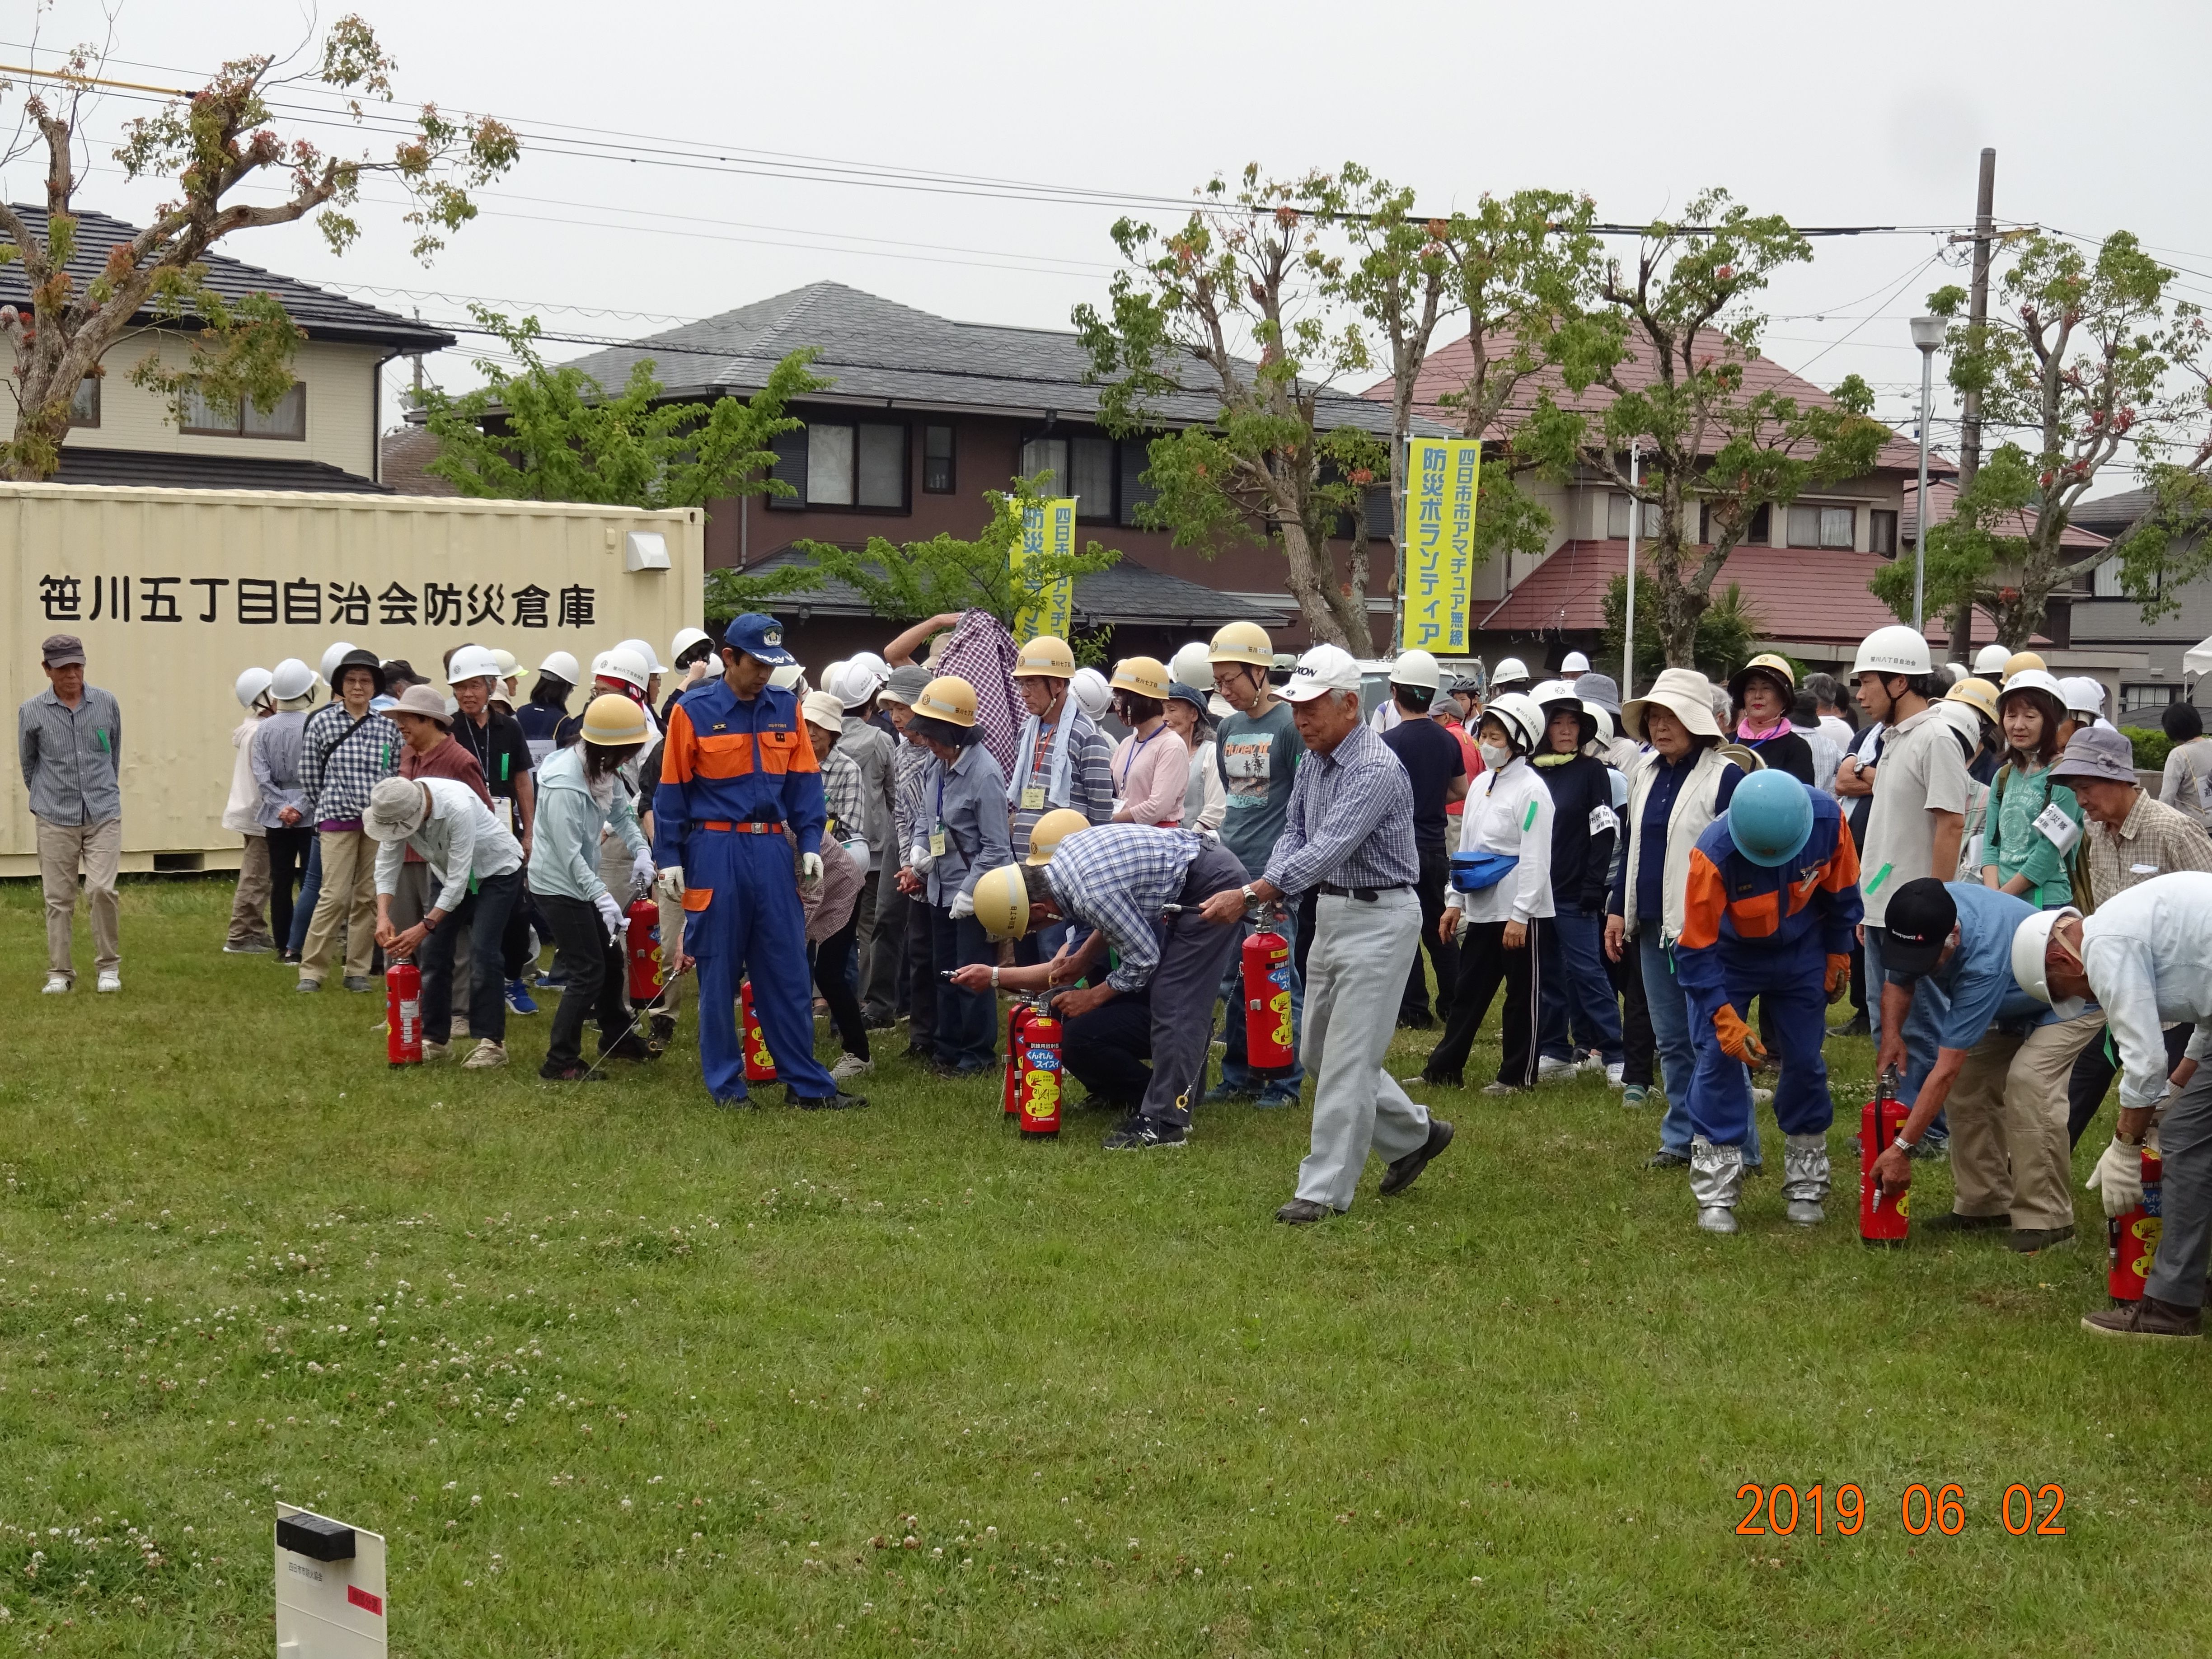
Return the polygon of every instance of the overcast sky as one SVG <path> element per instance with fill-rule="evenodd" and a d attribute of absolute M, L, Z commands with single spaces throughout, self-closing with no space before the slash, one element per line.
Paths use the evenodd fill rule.
<path fill-rule="evenodd" d="M 1846 9 L 1727 4 L 1235 5 L 1125 0 L 1109 6 L 843 4 L 744 8 L 673 0 L 623 5 L 358 0 L 398 64 L 401 99 L 498 114 L 530 132 L 562 123 L 642 148 L 652 138 L 1174 198 L 1251 159 L 1277 173 L 1357 160 L 1443 207 L 1535 184 L 1589 191 L 1605 219 L 1641 222 L 1712 184 L 1798 223 L 1958 227 L 1971 222 L 1979 148 L 1997 148 L 1997 215 L 2087 235 L 2128 228 L 2181 268 L 2197 298 L 2212 301 L 2212 203 L 2192 185 L 2212 122 L 2202 87 L 2212 8 L 2179 3 L 2106 8 L 2087 29 L 2078 4 L 1866 3 Z M 223 245 L 234 255 L 429 319 L 464 319 L 470 297 L 538 313 L 550 331 L 629 337 L 828 277 L 952 318 L 1065 327 L 1072 305 L 1104 293 L 1114 208 L 878 188 L 547 154 L 540 145 L 427 270 L 409 258 L 396 207 L 368 204 L 362 244 L 337 259 L 305 226 L 248 234 Z M 1854 370 L 1877 386 L 1885 417 L 1904 423 L 1917 405 L 1918 364 L 1905 325 L 1960 253 L 1937 234 L 1829 239 L 1770 292 L 1770 355 L 1827 386 Z M 192 84 L 222 58 L 292 47 L 313 30 L 313 14 L 285 0 L 229 0 L 215 9 L 124 0 L 109 74 L 161 84 Z M 101 143 L 79 204 L 132 216 L 158 197 L 122 179 Z M 106 33 L 95 0 L 55 0 L 38 24 L 47 48 Z M 33 7 L 15 0 L 0 29 L 8 62 L 21 64 Z M 40 199 L 40 173 L 19 161 L 0 181 L 13 199 Z M 105 139 L 144 106 L 112 102 L 90 125 Z M 473 378 L 458 360 L 432 370 L 456 387 Z"/>

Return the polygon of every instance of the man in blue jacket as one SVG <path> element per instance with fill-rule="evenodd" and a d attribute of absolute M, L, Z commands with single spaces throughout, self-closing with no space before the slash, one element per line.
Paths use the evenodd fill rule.
<path fill-rule="evenodd" d="M 842 1093 L 817 1060 L 799 884 L 818 884 L 823 872 L 818 848 L 828 817 L 820 773 L 793 692 L 769 684 L 774 669 L 796 661 L 782 647 L 781 627 L 773 617 L 748 612 L 730 623 L 720 653 L 726 672 L 688 692 L 670 714 L 653 809 L 656 862 L 662 891 L 680 895 L 688 919 L 670 971 L 699 966 L 701 1054 L 705 1081 L 717 1106 L 736 1107 L 748 1099 L 735 1007 L 740 981 L 750 970 L 753 1006 L 781 1082 L 802 1109 L 865 1105 L 863 1098 Z M 786 825 L 798 842 L 799 862 L 795 878 Z"/>
<path fill-rule="evenodd" d="M 1745 1016 L 1757 997 L 1782 1056 L 1772 1108 L 1785 1136 L 1784 1194 L 1790 1221 L 1805 1226 L 1821 1223 L 1831 1176 L 1826 1140 L 1832 1109 L 1821 1052 L 1826 1006 L 1847 988 L 1853 936 L 1863 915 L 1856 852 L 1835 801 L 1783 771 L 1754 772 L 1736 787 L 1727 811 L 1701 834 L 1691 854 L 1683 928 L 1674 945 L 1677 972 L 1689 1006 L 1696 1060 L 1687 1105 L 1693 1130 L 1691 1182 L 1703 1230 L 1732 1234 L 1753 1109 L 1746 1067 L 1764 1063 L 1766 1054 Z"/>

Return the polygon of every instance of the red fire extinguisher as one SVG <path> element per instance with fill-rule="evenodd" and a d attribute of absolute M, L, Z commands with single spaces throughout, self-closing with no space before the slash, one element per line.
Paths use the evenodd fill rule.
<path fill-rule="evenodd" d="M 1021 1134 L 1027 1136 L 1057 1136 L 1060 1131 L 1062 1075 L 1060 1054 L 1061 1024 L 1048 1003 L 1030 1009 L 1018 1027 L 1016 1054 L 1019 1068 L 1017 1103 Z"/>
<path fill-rule="evenodd" d="M 2142 1153 L 2142 1200 L 2122 1216 L 2108 1218 L 2108 1292 L 2118 1302 L 2139 1302 L 2144 1294 L 2147 1278 L 2154 1265 L 2162 1228 L 2162 1163 L 2159 1153 L 2147 1149 Z"/>
<path fill-rule="evenodd" d="M 775 1064 L 754 1010 L 750 978 L 740 986 L 741 1039 L 745 1081 L 749 1084 L 776 1082 L 777 1077 Z"/>
<path fill-rule="evenodd" d="M 1022 1031 L 1031 1012 L 1029 1003 L 1018 999 L 1010 1004 L 1007 1016 L 1006 1051 L 1004 1069 L 1002 1095 L 1003 1116 L 1016 1119 L 1021 1115 L 1018 1102 L 1020 1091 Z"/>
<path fill-rule="evenodd" d="M 423 1063 L 424 1057 L 421 1012 L 421 981 L 419 969 L 412 961 L 387 961 L 386 975 L 387 992 L 387 1059 L 392 1067 Z"/>
<path fill-rule="evenodd" d="M 1247 1036 L 1247 1065 L 1255 1073 L 1286 1072 L 1294 1060 L 1289 943 L 1283 935 L 1264 926 L 1246 939 L 1242 948 L 1242 977 Z"/>
<path fill-rule="evenodd" d="M 663 987 L 659 906 L 652 900 L 645 897 L 631 903 L 627 913 L 626 952 L 629 967 L 629 993 L 631 1002 L 641 1007 L 657 1000 Z"/>
<path fill-rule="evenodd" d="M 1876 1097 L 1863 1105 L 1860 1133 L 1861 1167 L 1858 1225 L 1863 1243 L 1874 1247 L 1899 1247 L 1905 1242 L 1909 1231 L 1909 1191 L 1891 1195 L 1878 1186 L 1874 1169 L 1875 1159 L 1892 1144 L 1909 1115 L 1909 1108 L 1895 1097 L 1895 1079 L 1887 1073 L 1880 1080 Z"/>

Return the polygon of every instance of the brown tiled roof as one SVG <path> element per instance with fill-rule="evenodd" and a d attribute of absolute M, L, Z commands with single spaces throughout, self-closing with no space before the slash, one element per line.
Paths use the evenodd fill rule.
<path fill-rule="evenodd" d="M 444 477 L 427 472 L 424 467 L 437 457 L 441 446 L 439 439 L 424 427 L 404 426 L 386 430 L 380 437 L 380 472 L 385 484 L 398 493 L 409 495 L 453 497 L 460 493 L 456 486 Z"/>
<path fill-rule="evenodd" d="M 1459 413 L 1436 400 L 1463 386 L 1474 362 L 1470 341 L 1463 337 L 1431 352 L 1416 384 L 1415 412 L 1454 427 L 1459 425 Z M 1496 438 L 1506 437 L 1520 416 L 1533 409 L 1540 392 L 1549 390 L 1556 404 L 1597 416 L 1614 400 L 1611 391 L 1594 386 L 1577 394 L 1570 392 L 1559 371 L 1547 368 L 1522 382 L 1515 405 L 1483 435 Z M 1832 395 L 1763 356 L 1743 359 L 1746 392 L 1772 390 L 1806 404 L 1833 404 Z M 1628 390 L 1649 385 L 1659 379 L 1644 341 L 1631 337 L 1628 356 L 1620 366 L 1616 376 Z M 1893 434 L 1879 453 L 1877 467 L 1917 472 L 1917 446 Z M 1700 337 L 1700 350 L 1740 358 L 1740 350 L 1717 333 L 1709 331 Z M 1380 382 L 1363 395 L 1388 401 L 1390 382 Z M 1931 471 L 1953 471 L 1952 463 L 1930 456 Z M 1709 438 L 1705 453 L 1717 451 L 1723 439 L 1717 434 Z"/>
<path fill-rule="evenodd" d="M 1929 494 L 1935 515 L 1934 521 L 1938 526 L 1954 514 L 1959 489 L 1954 479 L 1937 480 L 1932 474 L 1932 458 Z M 2086 552 L 2110 544 L 2108 538 L 2070 519 L 2060 536 L 2061 546 Z M 1899 526 L 1900 545 L 1911 544 L 1917 537 L 1917 479 L 1905 483 Z M 2033 509 L 2021 509 L 2001 521 L 2000 534 L 2024 537 L 2033 532 L 2039 517 Z"/>

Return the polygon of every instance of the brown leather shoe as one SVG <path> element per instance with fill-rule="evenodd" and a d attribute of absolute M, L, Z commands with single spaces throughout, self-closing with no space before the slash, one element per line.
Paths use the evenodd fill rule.
<path fill-rule="evenodd" d="M 2158 1340 L 2197 1340 L 2201 1337 L 2202 1310 L 2166 1303 L 2146 1295 L 2138 1303 L 2125 1304 L 2082 1316 L 2082 1328 L 2102 1336 Z"/>

